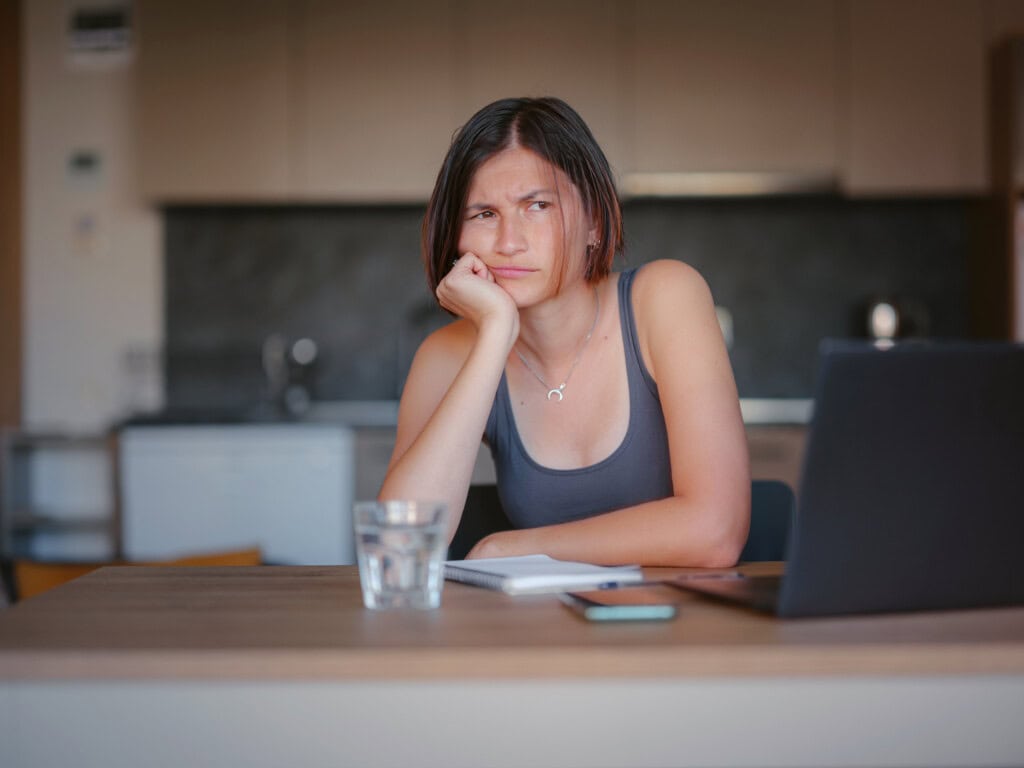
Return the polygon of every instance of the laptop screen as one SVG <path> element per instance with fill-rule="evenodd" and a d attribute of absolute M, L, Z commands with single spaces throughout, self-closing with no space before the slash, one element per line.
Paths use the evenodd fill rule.
<path fill-rule="evenodd" d="M 1024 346 L 1006 343 L 960 343 L 912 342 L 881 349 L 867 343 L 828 341 L 821 350 L 814 411 L 801 478 L 798 514 L 789 548 L 789 561 L 780 599 L 779 615 L 797 616 L 881 611 L 959 608 L 1024 602 Z"/>

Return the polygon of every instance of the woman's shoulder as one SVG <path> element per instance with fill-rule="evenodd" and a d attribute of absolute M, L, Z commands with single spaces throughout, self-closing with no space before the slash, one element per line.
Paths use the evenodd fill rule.
<path fill-rule="evenodd" d="M 474 326 L 467 319 L 460 318 L 432 332 L 421 344 L 416 354 L 417 358 L 424 358 L 433 364 L 443 364 L 447 362 L 453 365 L 461 366 L 471 351 L 476 332 Z"/>
<path fill-rule="evenodd" d="M 472 325 L 465 320 L 459 319 L 431 333 L 420 345 L 415 354 L 403 390 L 402 403 L 430 402 L 433 408 L 454 380 L 470 353 L 475 332 Z"/>
<path fill-rule="evenodd" d="M 660 259 L 644 264 L 636 269 L 632 287 L 634 307 L 638 309 L 658 307 L 665 303 L 670 304 L 681 299 L 692 299 L 708 295 L 709 287 L 702 275 L 693 267 L 684 262 L 671 259 Z"/>
<path fill-rule="evenodd" d="M 644 362 L 660 387 L 667 381 L 666 373 L 678 368 L 680 360 L 689 359 L 695 354 L 703 355 L 709 344 L 718 345 L 722 339 L 709 286 L 697 270 L 685 263 L 666 259 L 648 263 L 637 271 L 632 298 L 637 334 Z"/>

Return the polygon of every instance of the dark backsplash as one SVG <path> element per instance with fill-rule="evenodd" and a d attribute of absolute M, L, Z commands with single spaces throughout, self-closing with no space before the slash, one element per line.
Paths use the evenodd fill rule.
<path fill-rule="evenodd" d="M 420 206 L 345 207 L 174 207 L 166 210 L 166 366 L 168 407 L 184 409 L 249 407 L 266 400 L 267 386 L 261 363 L 261 345 L 270 334 L 313 338 L 321 351 L 309 378 L 314 398 L 372 400 L 397 398 L 416 347 L 427 334 L 449 320 L 427 290 L 419 255 Z M 812 391 L 816 348 L 823 337 L 864 336 L 863 311 L 870 300 L 884 295 L 916 301 L 927 309 L 930 335 L 945 338 L 968 335 L 967 271 L 975 203 L 970 200 L 849 201 L 835 196 L 738 200 L 637 200 L 625 204 L 626 258 L 617 268 L 642 264 L 657 258 L 675 258 L 692 264 L 707 278 L 717 303 L 732 312 L 735 336 L 731 357 L 742 397 L 808 397 Z"/>

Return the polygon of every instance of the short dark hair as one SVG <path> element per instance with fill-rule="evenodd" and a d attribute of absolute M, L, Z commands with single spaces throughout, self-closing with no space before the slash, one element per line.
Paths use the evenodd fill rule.
<path fill-rule="evenodd" d="M 459 256 L 458 244 L 469 187 L 478 168 L 492 156 L 516 144 L 532 151 L 565 173 L 579 191 L 586 213 L 594 218 L 600 239 L 596 246 L 587 250 L 584 279 L 593 283 L 609 274 L 615 255 L 623 250 L 621 209 L 608 161 L 583 119 L 566 103 L 557 97 L 503 99 L 483 107 L 456 133 L 439 172 L 423 222 L 421 249 L 430 287 L 433 292 Z"/>

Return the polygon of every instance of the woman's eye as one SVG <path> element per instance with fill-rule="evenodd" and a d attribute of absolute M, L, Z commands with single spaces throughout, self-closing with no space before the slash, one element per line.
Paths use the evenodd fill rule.
<path fill-rule="evenodd" d="M 494 212 L 487 210 L 478 213 L 470 218 L 480 220 L 491 218 L 494 216 Z"/>
<path fill-rule="evenodd" d="M 532 202 L 530 206 L 530 210 L 544 210 L 548 209 L 551 205 L 551 203 L 547 201 L 538 200 Z"/>

